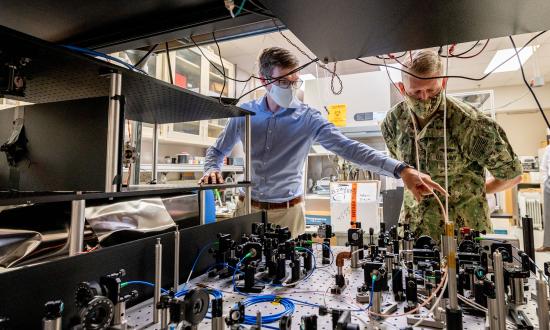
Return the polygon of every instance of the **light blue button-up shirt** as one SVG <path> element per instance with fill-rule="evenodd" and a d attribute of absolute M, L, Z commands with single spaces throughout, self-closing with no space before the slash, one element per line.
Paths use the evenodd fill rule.
<path fill-rule="evenodd" d="M 251 128 L 252 132 L 251 149 L 252 200 L 266 202 L 285 202 L 303 194 L 303 181 L 304 163 L 312 145 L 316 142 L 338 155 L 362 167 L 385 176 L 396 177 L 394 173 L 400 162 L 387 156 L 383 153 L 357 141 L 350 139 L 343 135 L 339 129 L 325 119 L 319 111 L 300 102 L 296 108 L 282 108 L 273 114 L 268 108 L 265 97 L 240 105 L 240 107 L 255 113 L 251 118 Z M 239 141 L 244 141 L 245 135 L 245 117 L 237 117 L 231 119 L 213 146 L 207 150 L 205 166 L 205 174 L 221 169 L 224 157 L 230 153 L 235 144 Z"/>

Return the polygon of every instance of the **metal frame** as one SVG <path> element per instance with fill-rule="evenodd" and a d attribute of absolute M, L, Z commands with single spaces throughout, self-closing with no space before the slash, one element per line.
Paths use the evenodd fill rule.
<path fill-rule="evenodd" d="M 119 140 L 120 114 L 121 104 L 120 100 L 122 88 L 121 86 L 122 75 L 117 72 L 110 74 L 109 108 L 108 111 L 108 127 L 106 163 L 105 180 L 105 192 L 116 192 L 118 185 L 115 181 L 117 178 L 119 159 L 118 160 L 119 150 Z"/>
<path fill-rule="evenodd" d="M 245 149 L 245 181 L 249 183 L 251 182 L 251 115 L 247 114 L 245 117 L 245 139 L 244 143 Z M 245 214 L 251 214 L 251 197 L 252 187 L 248 185 L 245 190 Z"/>
<path fill-rule="evenodd" d="M 75 200 L 71 202 L 71 219 L 69 233 L 69 255 L 72 256 L 79 254 L 83 251 L 84 238 L 85 216 L 85 200 Z"/>
<path fill-rule="evenodd" d="M 158 132 L 159 124 L 155 123 L 153 129 L 152 151 L 152 173 L 151 184 L 156 184 L 157 182 L 157 175 L 158 153 L 158 144 L 159 136 Z"/>
<path fill-rule="evenodd" d="M 137 185 L 140 183 L 141 156 L 141 143 L 143 127 L 143 123 L 135 121 L 133 125 L 132 135 L 133 141 L 130 142 L 135 146 L 137 153 L 133 169 L 132 178 L 132 184 Z"/>
<path fill-rule="evenodd" d="M 206 207 L 205 198 L 206 194 L 205 193 L 206 190 L 201 190 L 199 193 L 199 224 L 202 225 L 206 224 L 206 223 L 205 214 L 206 216 L 205 207 Z"/>

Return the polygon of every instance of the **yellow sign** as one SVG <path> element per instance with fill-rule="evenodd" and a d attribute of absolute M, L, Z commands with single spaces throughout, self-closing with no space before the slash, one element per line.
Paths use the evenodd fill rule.
<path fill-rule="evenodd" d="M 329 112 L 328 117 L 328 121 L 334 124 L 335 126 L 344 127 L 346 126 L 346 118 L 347 108 L 346 104 L 333 104 L 327 106 L 328 112 Z"/>

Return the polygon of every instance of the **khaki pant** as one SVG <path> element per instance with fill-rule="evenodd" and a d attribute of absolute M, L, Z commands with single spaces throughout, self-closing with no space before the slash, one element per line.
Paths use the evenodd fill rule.
<path fill-rule="evenodd" d="M 288 227 L 291 232 L 293 238 L 297 237 L 300 234 L 304 233 L 305 229 L 305 206 L 304 201 L 288 208 L 273 209 L 267 210 L 267 216 L 268 222 L 283 227 Z M 245 214 L 244 202 L 239 200 L 236 210 L 236 216 L 241 216 Z M 252 213 L 261 212 L 261 209 L 252 206 Z"/>

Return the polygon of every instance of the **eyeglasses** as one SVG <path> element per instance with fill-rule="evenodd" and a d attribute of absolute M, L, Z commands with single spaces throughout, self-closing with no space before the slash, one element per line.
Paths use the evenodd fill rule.
<path fill-rule="evenodd" d="M 291 86 L 297 89 L 301 87 L 304 81 L 299 78 L 297 80 L 293 80 L 283 79 L 278 80 L 275 78 L 271 78 L 270 81 L 271 82 L 279 87 L 284 88 L 282 89 L 287 89 Z"/>

